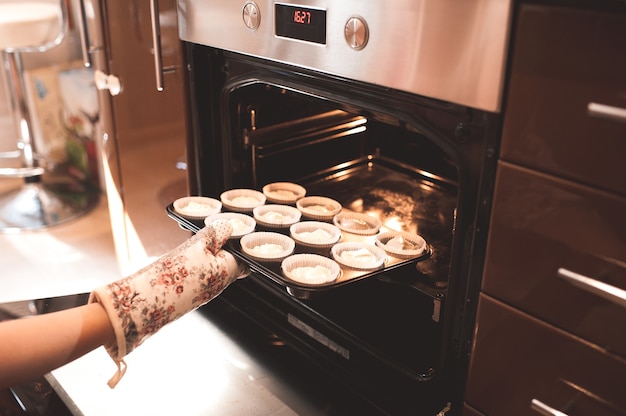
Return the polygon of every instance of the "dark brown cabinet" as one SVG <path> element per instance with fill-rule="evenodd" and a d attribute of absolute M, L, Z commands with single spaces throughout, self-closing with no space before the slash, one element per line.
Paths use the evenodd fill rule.
<path fill-rule="evenodd" d="M 534 411 L 533 407 L 547 406 L 569 415 L 620 415 L 626 408 L 626 360 L 607 353 L 595 345 L 529 316 L 516 309 L 485 295 L 481 295 L 479 310 L 480 321 L 471 365 L 480 372 L 467 386 L 468 403 L 486 415 L 538 415 L 543 413 Z"/>
<path fill-rule="evenodd" d="M 543 3 L 519 4 L 514 35 L 500 156 L 494 194 L 482 285 L 465 398 L 464 415 L 626 415 L 626 162 L 626 12 L 625 7 L 555 6 Z"/>
<path fill-rule="evenodd" d="M 505 112 L 514 116 L 505 116 L 501 154 L 503 159 L 585 184 L 626 195 L 626 131 L 626 17 L 624 12 L 529 5 L 523 5 L 520 10 L 513 51 L 513 60 Z"/>
<path fill-rule="evenodd" d="M 99 97 L 101 112 L 99 127 L 102 143 L 107 196 L 118 260 L 124 273 L 128 273 L 175 247 L 189 237 L 189 232 L 173 227 L 163 208 L 172 201 L 188 194 L 186 172 L 180 168 L 186 164 L 186 129 L 184 101 L 183 57 L 177 30 L 177 4 L 175 0 L 153 1 L 155 20 L 151 19 L 151 2 L 137 0 L 121 1 L 99 0 L 80 0 L 84 9 L 94 12 L 85 14 L 91 60 L 96 74 L 119 81 L 119 90 L 100 87 Z M 159 90 L 155 59 L 158 50 L 161 57 L 164 88 Z M 155 46 L 153 32 L 160 34 L 160 48 Z"/>
<path fill-rule="evenodd" d="M 482 288 L 483 292 L 516 307 L 522 311 L 592 342 L 607 350 L 626 357 L 626 311 L 624 305 L 593 293 L 590 288 L 576 286 L 562 274 L 566 270 L 592 278 L 596 281 L 626 291 L 626 198 L 516 166 L 502 161 L 499 166 L 488 246 L 488 257 L 485 265 Z"/>

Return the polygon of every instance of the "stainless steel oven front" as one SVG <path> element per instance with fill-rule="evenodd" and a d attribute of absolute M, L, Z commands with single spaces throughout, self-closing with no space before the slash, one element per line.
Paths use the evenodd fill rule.
<path fill-rule="evenodd" d="M 218 197 L 226 190 L 240 188 L 260 189 L 269 182 L 290 181 L 304 186 L 308 194 L 334 198 L 348 211 L 368 214 L 380 220 L 383 229 L 410 232 L 422 236 L 428 244 L 428 254 L 412 261 L 391 261 L 380 272 L 355 274 L 355 278 L 312 290 L 290 287 L 277 267 L 253 264 L 254 274 L 230 287 L 218 300 L 262 326 L 388 414 L 432 414 L 461 405 L 481 272 L 500 124 L 500 106 L 511 5 L 509 0 L 402 0 L 386 2 L 311 0 L 289 1 L 178 0 L 179 32 L 186 52 L 189 125 L 188 152 L 189 180 L 192 194 Z"/>

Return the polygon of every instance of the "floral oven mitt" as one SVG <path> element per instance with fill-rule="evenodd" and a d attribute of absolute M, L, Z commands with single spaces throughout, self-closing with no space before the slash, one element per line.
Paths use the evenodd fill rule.
<path fill-rule="evenodd" d="M 220 249 L 233 232 L 229 221 L 219 221 L 202 229 L 195 235 L 151 264 L 130 276 L 101 287 L 91 293 L 89 302 L 98 302 L 103 305 L 114 329 L 116 340 L 115 344 L 105 346 L 107 351 L 118 366 L 118 370 L 108 384 L 114 388 L 127 370 L 123 358 L 151 335 L 168 323 L 201 306 L 220 294 L 230 283 L 250 273 L 247 266 L 239 263 L 231 254 Z"/>

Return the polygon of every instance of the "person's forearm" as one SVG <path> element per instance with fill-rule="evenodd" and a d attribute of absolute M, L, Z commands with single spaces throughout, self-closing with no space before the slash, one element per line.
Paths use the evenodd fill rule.
<path fill-rule="evenodd" d="M 96 302 L 86 305 L 58 312 L 4 322 L 0 323 L 0 390 L 22 382 L 31 380 L 47 373 L 75 359 L 100 346 L 114 341 L 114 334 L 109 319 L 101 305 Z"/>

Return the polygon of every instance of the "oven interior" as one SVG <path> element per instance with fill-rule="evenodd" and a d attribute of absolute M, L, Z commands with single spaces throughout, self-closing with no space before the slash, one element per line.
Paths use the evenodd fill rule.
<path fill-rule="evenodd" d="M 218 299 L 267 329 L 317 363 L 387 409 L 403 409 L 413 401 L 421 409 L 441 410 L 449 399 L 450 375 L 458 357 L 449 358 L 460 348 L 452 345 L 453 332 L 458 330 L 459 305 L 464 299 L 456 294 L 466 288 L 467 259 L 462 258 L 469 245 L 466 230 L 474 219 L 478 177 L 482 164 L 487 124 L 483 113 L 452 104 L 359 84 L 296 71 L 268 70 L 260 63 L 234 56 L 229 64 L 220 57 L 206 72 L 197 67 L 190 88 L 193 132 L 190 144 L 190 179 L 192 193 L 218 198 L 227 189 L 246 188 L 259 189 L 272 182 L 295 182 L 306 188 L 308 196 L 325 196 L 339 201 L 345 209 L 378 217 L 386 230 L 419 233 L 431 247 L 430 255 L 417 261 L 409 261 L 343 284 L 294 295 L 278 277 L 280 268 L 258 265 L 251 276 L 234 284 Z M 220 79 L 207 87 L 205 78 Z M 198 59 L 191 57 L 192 65 L 200 66 Z"/>

